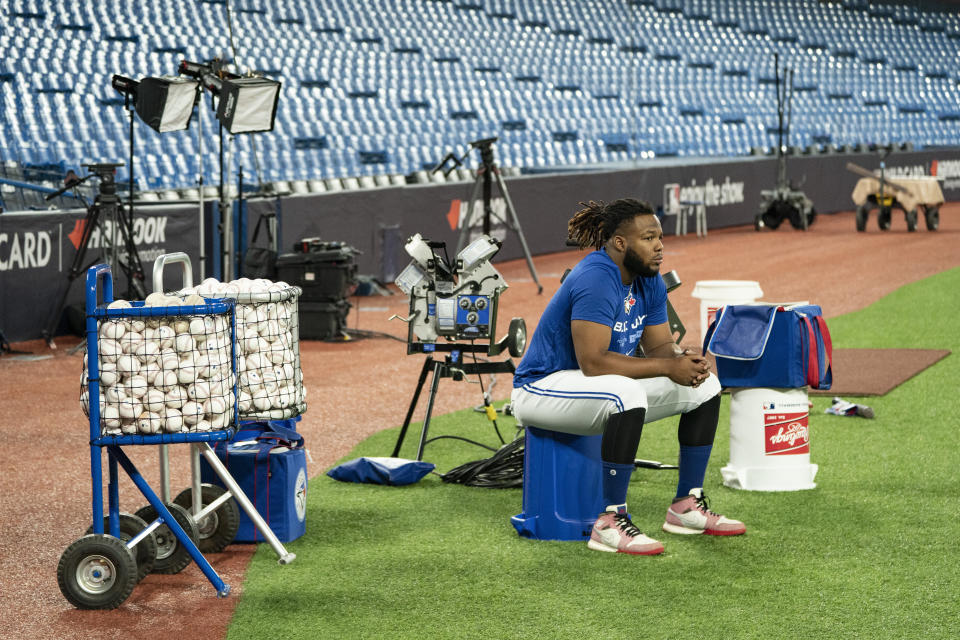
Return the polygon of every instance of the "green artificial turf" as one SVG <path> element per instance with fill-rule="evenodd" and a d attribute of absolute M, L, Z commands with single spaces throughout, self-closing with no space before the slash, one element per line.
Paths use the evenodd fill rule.
<path fill-rule="evenodd" d="M 443 484 L 435 474 L 401 488 L 339 483 L 321 474 L 310 480 L 306 536 L 287 545 L 298 557 L 291 566 L 278 566 L 271 548 L 262 544 L 251 564 L 229 632 L 229 638 L 847 638 L 951 638 L 960 636 L 960 562 L 958 381 L 960 377 L 960 268 L 899 289 L 867 309 L 828 321 L 836 347 L 952 349 L 954 353 L 885 396 L 853 400 L 870 404 L 877 411 L 875 420 L 824 414 L 830 397 L 811 397 L 811 460 L 819 465 L 815 489 L 795 492 L 747 492 L 722 487 L 719 469 L 729 461 L 729 395 L 725 396 L 706 488 L 716 511 L 744 520 L 749 532 L 740 537 L 674 536 L 659 530 L 675 487 L 676 471 L 637 470 L 627 496 L 635 524 L 667 546 L 662 557 L 639 557 L 590 551 L 584 542 L 537 541 L 519 538 L 508 520 L 521 509 L 520 489 L 496 490 Z M 483 415 L 467 410 L 433 419 L 430 435 L 457 434 L 495 445 L 496 437 Z M 646 426 L 638 457 L 676 461 L 676 418 Z M 424 457 L 443 471 L 490 453 L 454 439 L 429 443 Z M 398 429 L 389 429 L 362 442 L 346 458 L 390 455 Z M 404 456 L 414 458 L 418 424 L 407 438 Z M 507 417 L 499 425 L 508 439 L 516 427 Z"/>

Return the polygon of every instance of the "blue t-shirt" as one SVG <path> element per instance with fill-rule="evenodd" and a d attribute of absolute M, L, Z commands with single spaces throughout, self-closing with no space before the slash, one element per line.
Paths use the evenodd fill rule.
<path fill-rule="evenodd" d="M 630 355 L 636 348 L 645 326 L 667 323 L 666 288 L 661 276 L 639 277 L 630 285 L 623 285 L 620 270 L 603 248 L 590 253 L 573 268 L 547 306 L 540 320 L 514 376 L 514 388 L 533 382 L 559 370 L 579 369 L 571 333 L 571 320 L 585 320 L 609 326 L 612 330 L 609 350 Z"/>

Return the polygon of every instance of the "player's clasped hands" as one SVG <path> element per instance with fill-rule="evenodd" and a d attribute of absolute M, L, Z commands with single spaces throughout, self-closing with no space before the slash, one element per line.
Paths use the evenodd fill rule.
<path fill-rule="evenodd" d="M 710 363 L 706 358 L 693 349 L 685 348 L 682 353 L 678 356 L 674 362 L 673 371 L 669 377 L 675 382 L 686 386 L 697 387 L 708 378 L 710 371 Z"/>

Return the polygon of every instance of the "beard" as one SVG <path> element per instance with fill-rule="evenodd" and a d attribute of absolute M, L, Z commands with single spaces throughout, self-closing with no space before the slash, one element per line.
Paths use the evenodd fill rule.
<path fill-rule="evenodd" d="M 623 255 L 624 266 L 632 273 L 638 276 L 645 277 L 651 277 L 659 274 L 659 265 L 655 264 L 651 265 L 645 264 L 639 254 L 632 249 L 628 247 Z"/>

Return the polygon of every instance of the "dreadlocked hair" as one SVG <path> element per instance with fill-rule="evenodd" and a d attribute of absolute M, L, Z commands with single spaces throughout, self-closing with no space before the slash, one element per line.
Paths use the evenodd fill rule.
<path fill-rule="evenodd" d="M 580 249 L 591 247 L 599 249 L 614 235 L 621 224 L 639 215 L 654 214 L 653 210 L 648 203 L 631 198 L 622 198 L 607 204 L 602 201 L 579 202 L 581 206 L 586 207 L 577 212 L 568 222 L 568 237 L 575 242 Z"/>

